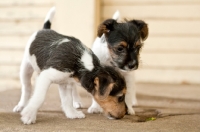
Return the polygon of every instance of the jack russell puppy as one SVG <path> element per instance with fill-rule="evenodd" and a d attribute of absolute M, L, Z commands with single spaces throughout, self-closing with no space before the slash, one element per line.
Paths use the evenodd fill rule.
<path fill-rule="evenodd" d="M 105 66 L 101 65 L 99 60 L 96 56 L 90 49 L 83 45 L 81 41 L 73 37 L 63 35 L 56 32 L 50 29 L 53 16 L 54 16 L 55 8 L 52 8 L 47 15 L 44 24 L 43 29 L 36 32 L 31 36 L 26 46 L 24 56 L 21 64 L 20 71 L 20 78 L 22 86 L 22 91 L 21 98 L 19 102 L 12 111 L 17 112 L 21 112 L 21 119 L 24 124 L 31 124 L 36 122 L 36 117 L 38 109 L 39 109 L 44 101 L 46 94 L 50 84 L 54 83 L 59 84 L 59 92 L 61 100 L 62 106 L 64 112 L 67 117 L 72 119 L 77 118 L 85 118 L 85 114 L 81 111 L 76 110 L 73 106 L 73 102 L 72 91 L 75 87 L 76 83 L 78 83 L 90 93 L 98 104 L 102 107 L 105 114 L 108 118 L 113 119 L 118 119 L 123 118 L 127 110 L 125 103 L 126 85 L 124 78 L 120 73 L 110 66 Z M 37 78 L 35 88 L 33 94 L 31 98 L 31 76 L 35 70 L 39 74 Z"/>

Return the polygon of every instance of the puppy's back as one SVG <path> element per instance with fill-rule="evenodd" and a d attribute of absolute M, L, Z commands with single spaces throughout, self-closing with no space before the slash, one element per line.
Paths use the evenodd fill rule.
<path fill-rule="evenodd" d="M 29 51 L 30 55 L 35 55 L 38 66 L 41 70 L 46 69 L 50 67 L 52 67 L 62 71 L 70 71 L 75 68 L 79 65 L 81 56 L 86 49 L 84 45 L 82 45 L 80 41 L 77 39 L 76 38 L 62 35 L 52 30 L 48 29 L 45 29 L 38 31 L 34 41 L 31 43 Z"/>

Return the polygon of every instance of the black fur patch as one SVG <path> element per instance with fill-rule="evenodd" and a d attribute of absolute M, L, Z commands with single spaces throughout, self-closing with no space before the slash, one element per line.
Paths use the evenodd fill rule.
<path fill-rule="evenodd" d="M 103 67 L 105 68 L 105 69 L 111 77 L 115 82 L 114 86 L 111 92 L 110 93 L 111 96 L 115 96 L 116 95 L 120 92 L 125 88 L 126 88 L 125 80 L 123 76 L 112 67 L 108 66 Z"/>
<path fill-rule="evenodd" d="M 48 21 L 44 23 L 43 29 L 50 29 L 51 28 L 51 24 L 49 20 Z"/>
<path fill-rule="evenodd" d="M 29 50 L 30 54 L 31 55 L 35 55 L 36 57 L 37 64 L 41 70 L 47 69 L 51 67 L 63 72 L 70 72 L 74 73 L 70 76 L 73 77 L 77 77 L 80 81 L 81 85 L 89 92 L 90 92 L 91 94 L 94 89 L 94 81 L 95 77 L 99 77 L 100 83 L 100 94 L 104 94 L 105 89 L 114 79 L 114 83 L 115 81 L 117 87 L 113 88 L 113 93 L 119 92 L 125 88 L 125 81 L 121 74 L 119 73 L 111 67 L 107 66 L 103 67 L 100 64 L 99 60 L 93 52 L 81 43 L 81 41 L 73 37 L 66 36 L 59 34 L 56 32 L 52 30 L 48 29 L 44 29 L 39 31 L 38 32 L 35 39 L 32 43 Z M 92 71 L 86 70 L 81 61 L 82 54 L 86 51 L 91 55 L 94 67 Z M 62 42 L 63 39 L 67 39 L 70 41 L 66 42 Z"/>

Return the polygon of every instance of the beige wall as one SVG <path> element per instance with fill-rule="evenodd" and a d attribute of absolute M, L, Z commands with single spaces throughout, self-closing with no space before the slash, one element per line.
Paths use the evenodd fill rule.
<path fill-rule="evenodd" d="M 101 4 L 102 6 L 102 10 L 101 20 L 111 17 L 113 13 L 117 10 L 119 10 L 122 18 L 135 19 L 141 19 L 148 23 L 149 29 L 149 36 L 147 40 L 144 45 L 143 50 L 141 53 L 141 59 L 142 65 L 136 73 L 136 81 L 139 82 L 167 83 L 200 84 L 200 0 L 122 0 L 103 0 Z"/>
<path fill-rule="evenodd" d="M 67 35 L 71 35 L 76 37 L 80 39 L 84 44 L 90 47 L 92 45 L 95 35 L 94 33 L 97 25 L 96 24 L 96 15 L 98 15 L 96 9 L 97 7 L 96 2 L 99 2 L 96 0 L 58 0 L 60 1 L 56 2 L 57 11 L 56 18 L 56 25 L 57 31 Z"/>
<path fill-rule="evenodd" d="M 149 37 L 145 43 L 143 50 L 141 54 L 142 65 L 136 73 L 136 78 L 137 82 L 169 83 L 183 83 L 200 84 L 200 21 L 200 0 L 118 0 L 39 0 L 1 0 L 0 3 L 0 90 L 11 88 L 20 88 L 19 77 L 19 68 L 25 46 L 30 34 L 41 28 L 46 14 L 52 6 L 57 6 L 57 11 L 52 28 L 63 34 L 75 36 L 90 47 L 96 34 L 96 28 L 98 23 L 112 16 L 112 15 L 116 10 L 120 11 L 122 18 L 132 19 L 133 18 L 145 20 L 149 25 L 150 32 Z"/>

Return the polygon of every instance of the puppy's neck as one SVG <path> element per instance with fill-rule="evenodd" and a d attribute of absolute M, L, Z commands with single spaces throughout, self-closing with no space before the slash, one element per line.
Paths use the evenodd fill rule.
<path fill-rule="evenodd" d="M 94 80 L 95 78 L 98 74 L 101 68 L 102 67 L 96 67 L 91 71 L 89 71 L 87 70 L 75 73 L 74 73 L 73 77 L 78 79 L 80 83 L 82 86 L 83 87 L 90 93 L 92 93 L 94 89 Z"/>
<path fill-rule="evenodd" d="M 111 58 L 110 57 L 107 45 L 107 40 L 106 42 L 105 37 L 104 34 L 101 38 L 97 37 L 93 44 L 92 49 L 92 51 L 95 53 L 96 57 L 97 55 L 102 64 L 109 65 L 111 64 L 109 63 Z"/>

